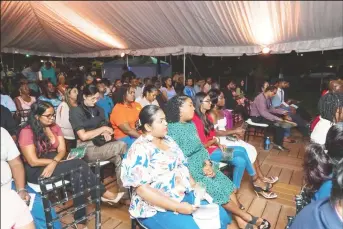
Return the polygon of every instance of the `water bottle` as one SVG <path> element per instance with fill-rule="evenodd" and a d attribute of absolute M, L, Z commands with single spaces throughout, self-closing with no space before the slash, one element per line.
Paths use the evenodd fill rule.
<path fill-rule="evenodd" d="M 266 137 L 264 144 L 264 150 L 269 150 L 270 148 L 270 144 L 271 142 L 269 137 Z"/>

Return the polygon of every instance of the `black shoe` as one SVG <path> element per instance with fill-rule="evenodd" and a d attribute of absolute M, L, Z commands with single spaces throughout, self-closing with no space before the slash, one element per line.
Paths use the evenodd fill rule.
<path fill-rule="evenodd" d="M 274 147 L 273 148 L 280 151 L 285 152 L 290 152 L 290 150 L 282 146 L 274 144 Z"/>

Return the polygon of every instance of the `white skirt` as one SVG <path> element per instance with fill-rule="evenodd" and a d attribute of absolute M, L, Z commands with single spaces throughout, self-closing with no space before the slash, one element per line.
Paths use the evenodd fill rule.
<path fill-rule="evenodd" d="M 227 137 L 219 137 L 220 141 L 220 144 L 224 145 L 228 147 L 233 146 L 240 146 L 246 149 L 248 156 L 252 164 L 253 163 L 256 161 L 257 153 L 256 148 L 252 145 L 248 143 L 241 140 L 235 141 L 230 141 L 225 138 Z"/>

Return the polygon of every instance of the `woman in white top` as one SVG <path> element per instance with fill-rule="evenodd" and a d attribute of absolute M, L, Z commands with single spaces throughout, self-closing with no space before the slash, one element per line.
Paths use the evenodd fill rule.
<path fill-rule="evenodd" d="M 170 77 L 166 77 L 164 78 L 163 79 L 163 87 L 160 89 L 162 93 L 162 96 L 165 102 L 166 102 L 170 99 L 176 95 L 176 92 L 173 86 L 172 85 L 172 79 Z"/>
<path fill-rule="evenodd" d="M 313 130 L 311 134 L 311 141 L 318 144 L 324 145 L 326 140 L 326 136 L 331 126 L 335 125 L 335 124 L 343 121 L 343 93 L 335 93 L 329 92 L 320 98 L 318 105 L 320 116 L 320 121 L 316 125 Z"/>
<path fill-rule="evenodd" d="M 30 96 L 30 90 L 27 84 L 21 84 L 19 88 L 19 96 L 15 98 L 15 102 L 17 109 L 17 116 L 21 118 L 21 122 L 25 122 L 27 118 L 29 112 L 31 108 L 31 105 L 36 102 L 36 98 L 32 96 Z"/>
<path fill-rule="evenodd" d="M 244 129 L 240 127 L 230 130 L 226 129 L 227 120 L 222 109 L 225 105 L 225 99 L 224 95 L 220 90 L 216 89 L 211 89 L 208 94 L 211 97 L 212 107 L 210 111 L 210 115 L 213 120 L 213 123 L 216 131 L 216 135 L 219 139 L 221 144 L 227 146 L 240 146 L 246 149 L 249 158 L 254 167 L 258 177 L 262 182 L 273 184 L 277 182 L 279 178 L 273 176 L 269 177 L 265 177 L 262 172 L 260 168 L 259 163 L 257 159 L 257 152 L 256 148 L 252 145 L 239 139 L 244 135 Z M 238 137 L 238 140 L 234 141 L 226 138 L 230 135 Z"/>
<path fill-rule="evenodd" d="M 68 88 L 65 93 L 64 95 L 65 101 L 62 102 L 58 107 L 56 113 L 56 122 L 61 128 L 64 137 L 67 143 L 67 149 L 76 147 L 75 137 L 74 132 L 69 120 L 69 112 L 71 107 L 75 107 L 79 104 L 77 104 L 78 89 L 76 88 Z"/>
<path fill-rule="evenodd" d="M 143 94 L 142 96 L 136 99 L 136 102 L 140 104 L 142 107 L 142 108 L 148 105 L 154 105 L 159 106 L 159 105 L 156 99 L 158 93 L 158 89 L 153 85 L 148 85 L 144 87 Z"/>

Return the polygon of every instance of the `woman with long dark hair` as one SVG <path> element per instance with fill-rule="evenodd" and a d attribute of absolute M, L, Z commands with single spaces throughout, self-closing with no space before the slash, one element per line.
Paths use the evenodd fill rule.
<path fill-rule="evenodd" d="M 159 90 L 161 90 L 164 101 L 166 102 L 170 99 L 176 95 L 176 91 L 175 91 L 171 77 L 164 77 L 162 80 L 162 88 Z"/>
<path fill-rule="evenodd" d="M 241 127 L 234 129 L 228 129 L 227 126 L 228 119 L 225 116 L 223 109 L 225 105 L 225 98 L 223 94 L 220 90 L 216 89 L 211 89 L 208 94 L 212 102 L 211 107 L 209 114 L 213 121 L 216 136 L 219 138 L 220 144 L 224 145 L 228 147 L 235 146 L 240 146 L 245 148 L 251 163 L 253 164 L 256 172 L 260 180 L 264 182 L 272 184 L 278 182 L 278 177 L 271 176 L 269 177 L 265 177 L 262 172 L 260 168 L 259 163 L 257 159 L 257 152 L 256 148 L 252 145 L 239 139 L 243 137 L 245 130 Z M 237 138 L 237 140 L 227 139 L 227 136 L 233 136 Z"/>
<path fill-rule="evenodd" d="M 332 184 L 332 170 L 336 163 L 343 158 L 343 123 L 338 123 L 330 128 L 327 134 L 326 138 L 326 142 L 324 146 L 319 144 L 313 143 L 307 146 L 305 152 L 306 152 L 304 160 L 304 178 L 307 186 L 314 195 L 312 199 L 316 201 L 329 197 L 331 192 Z"/>
<path fill-rule="evenodd" d="M 197 130 L 192 121 L 194 114 L 194 108 L 192 100 L 187 96 L 176 96 L 169 100 L 165 108 L 166 117 L 168 124 L 168 133 L 179 146 L 187 158 L 188 163 L 188 167 L 192 176 L 196 182 L 202 182 L 205 186 L 206 190 L 213 199 L 214 203 L 221 205 L 233 214 L 240 228 L 254 228 L 254 224 L 259 229 L 266 229 L 271 227 L 270 223 L 264 219 L 252 216 L 239 208 L 239 204 L 235 192 L 234 194 L 235 185 L 221 172 L 220 172 L 218 164 L 210 159 L 208 152 L 198 137 Z"/>
<path fill-rule="evenodd" d="M 155 105 L 146 105 L 139 114 L 140 128 L 143 133 L 134 143 L 123 160 L 122 173 L 121 178 L 125 186 L 134 188 L 129 211 L 131 216 L 138 218 L 141 223 L 148 228 L 183 229 L 194 229 L 199 228 L 193 218 L 192 213 L 196 211 L 194 190 L 196 184 L 191 176 L 187 167 L 187 161 L 182 151 L 172 138 L 167 136 L 167 124 L 164 113 L 161 108 Z M 227 212 L 220 206 L 220 228 L 226 229 L 229 222 L 229 218 Z M 207 205 L 208 201 L 201 201 L 201 205 Z M 138 163 L 136 162 L 143 159 L 144 163 Z"/>
<path fill-rule="evenodd" d="M 99 94 L 95 85 L 86 85 L 83 90 L 82 101 L 79 106 L 70 108 L 70 117 L 69 119 L 75 133 L 76 138 L 79 140 L 77 144 L 78 147 L 86 146 L 86 153 L 84 159 L 89 162 L 94 162 L 98 160 L 103 161 L 109 161 L 115 165 L 115 174 L 119 188 L 123 192 L 128 190 L 123 188 L 120 178 L 120 169 L 123 155 L 127 151 L 127 147 L 125 143 L 121 141 L 113 141 L 113 129 L 109 125 L 105 119 L 104 110 L 96 105 Z"/>
<path fill-rule="evenodd" d="M 218 162 L 222 161 L 223 155 L 223 151 L 229 150 L 233 150 L 231 157 L 225 162 L 234 165 L 233 178 L 233 182 L 238 190 L 239 189 L 244 172 L 246 169 L 252 180 L 253 185 L 255 192 L 259 194 L 268 199 L 276 198 L 278 196 L 274 193 L 268 191 L 271 187 L 271 184 L 266 184 L 258 177 L 256 173 L 253 165 L 249 158 L 246 150 L 244 147 L 237 145 L 221 145 L 220 140 L 217 136 L 214 128 L 213 121 L 209 114 L 212 104 L 210 96 L 203 92 L 198 92 L 194 98 L 195 108 L 195 114 L 193 120 L 200 138 L 204 146 L 207 150 L 210 156 L 211 160 Z"/>
<path fill-rule="evenodd" d="M 55 112 L 53 106 L 47 102 L 38 101 L 31 106 L 31 111 L 28 118 L 27 124 L 20 131 L 18 140 L 21 151 L 24 157 L 24 164 L 27 182 L 38 184 L 38 177 L 48 177 L 61 175 L 63 173 L 82 166 L 83 170 L 79 172 L 72 173 L 70 178 L 71 184 L 76 193 L 78 193 L 85 190 L 86 185 L 93 187 L 96 183 L 95 175 L 91 171 L 87 163 L 80 159 L 74 159 L 62 161 L 66 155 L 66 149 L 64 139 L 60 127 L 55 122 Z M 117 195 L 108 191 L 105 191 L 105 187 L 101 184 L 101 193 L 104 202 L 115 203 L 123 196 L 123 192 Z M 82 217 L 86 216 L 86 209 L 83 208 L 75 212 L 74 216 L 75 220 L 81 219 Z M 75 207 L 82 205 L 86 202 L 85 196 L 81 196 L 74 199 L 74 203 Z M 81 228 L 85 222 L 81 222 Z"/>

